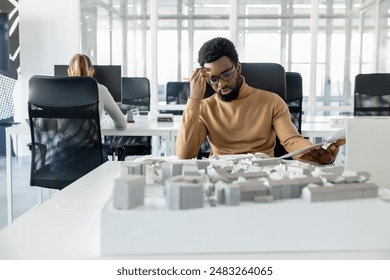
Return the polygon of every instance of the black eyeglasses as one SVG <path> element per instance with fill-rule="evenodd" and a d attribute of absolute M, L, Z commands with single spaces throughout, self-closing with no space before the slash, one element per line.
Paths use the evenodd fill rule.
<path fill-rule="evenodd" d="M 235 67 L 235 64 L 233 64 L 231 69 L 225 71 L 218 76 L 211 76 L 209 80 L 207 82 L 211 85 L 216 85 L 218 84 L 220 79 L 226 82 L 230 80 L 233 76 L 233 72 Z"/>

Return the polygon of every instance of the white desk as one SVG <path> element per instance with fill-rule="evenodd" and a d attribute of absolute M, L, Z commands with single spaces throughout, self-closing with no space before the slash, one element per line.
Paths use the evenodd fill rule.
<path fill-rule="evenodd" d="M 302 121 L 301 132 L 302 136 L 312 138 L 312 139 L 317 138 L 326 138 L 331 136 L 337 131 L 341 129 L 346 127 L 346 122 L 348 119 L 355 118 L 352 116 L 346 116 L 342 117 L 332 116 L 305 116 Z"/>
<path fill-rule="evenodd" d="M 129 123 L 126 130 L 122 130 L 110 129 L 102 127 L 102 135 L 105 136 L 157 136 L 163 137 L 167 141 L 166 154 L 168 156 L 175 154 L 175 137 L 181 124 L 181 121 L 168 122 L 146 121 L 141 122 Z"/>
<path fill-rule="evenodd" d="M 252 215 L 243 217 L 239 220 L 231 220 L 231 230 L 225 233 L 232 236 L 232 242 L 237 238 L 251 238 L 258 248 L 264 248 L 257 251 L 244 250 L 234 253 L 212 254 L 135 255 L 109 256 L 100 256 L 100 216 L 102 208 L 111 194 L 113 187 L 113 179 L 120 174 L 119 162 L 107 162 L 59 192 L 52 198 L 0 231 L 0 259 L 99 259 L 103 258 L 122 259 L 288 259 L 390 259 L 390 225 L 387 221 L 390 214 L 390 204 L 377 199 L 326 202 L 322 203 L 307 203 L 298 199 L 276 201 L 269 204 L 252 204 L 247 207 L 243 206 L 228 207 L 228 213 L 236 212 L 235 216 L 253 211 Z M 251 232 L 244 228 L 234 227 L 234 223 L 240 224 L 246 218 L 252 218 L 254 223 L 265 226 L 260 232 Z M 205 246 L 209 241 L 206 237 L 199 240 L 191 240 Z M 215 209 L 215 215 L 224 214 L 224 207 Z M 207 235 L 207 229 L 200 226 L 201 236 Z M 205 216 L 205 224 L 212 223 L 211 219 Z M 328 243 L 332 248 L 322 250 Z M 177 236 L 178 241 L 182 242 L 183 237 Z M 141 240 L 148 246 L 148 240 Z M 282 220 L 289 220 L 284 223 L 278 223 Z M 353 247 L 355 250 L 344 249 Z M 271 219 L 274 223 L 268 223 Z M 210 235 L 216 234 L 210 231 Z M 306 220 L 311 222 L 302 223 Z"/>
<path fill-rule="evenodd" d="M 166 139 L 166 154 L 169 155 L 175 154 L 175 137 L 181 123 L 177 121 L 170 123 L 159 123 L 155 121 L 144 121 L 146 122 L 129 123 L 126 130 L 119 130 L 102 127 L 102 136 L 160 136 Z M 6 163 L 7 185 L 7 201 L 8 223 L 12 223 L 13 219 L 12 184 L 12 164 L 11 157 L 12 153 L 11 144 L 12 136 L 30 136 L 30 131 L 29 126 L 25 123 L 23 123 L 6 128 Z"/>
<path fill-rule="evenodd" d="M 303 137 L 318 138 L 316 137 L 325 138 L 332 136 L 334 133 L 342 128 L 331 127 L 331 123 L 321 122 L 303 122 L 301 128 L 301 134 Z"/>
<path fill-rule="evenodd" d="M 128 124 L 127 129 L 121 131 L 113 129 L 102 128 L 102 135 L 125 136 L 160 136 L 165 138 L 167 142 L 167 155 L 175 155 L 175 146 L 176 138 L 181 122 L 176 120 L 172 123 L 158 123 L 154 121 L 144 121 Z M 13 221 L 12 202 L 12 180 L 11 141 L 11 137 L 23 135 L 28 136 L 30 135 L 30 131 L 28 125 L 23 123 L 22 124 L 16 125 L 6 128 L 6 150 L 7 196 L 8 220 L 9 224 Z M 311 118 L 306 122 L 302 122 L 302 135 L 305 137 L 315 138 L 316 137 L 328 137 L 334 134 L 334 132 L 341 128 L 336 128 L 330 126 L 330 117 L 320 117 L 316 118 Z"/>

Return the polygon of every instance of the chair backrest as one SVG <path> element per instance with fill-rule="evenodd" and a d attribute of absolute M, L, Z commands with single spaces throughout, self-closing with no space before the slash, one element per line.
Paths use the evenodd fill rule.
<path fill-rule="evenodd" d="M 291 115 L 291 119 L 293 123 L 296 127 L 299 133 L 301 133 L 302 113 L 302 107 L 303 91 L 302 78 L 300 74 L 295 72 L 286 72 L 286 98 L 285 102 L 286 102 L 289 109 Z M 279 139 L 277 137 L 276 145 L 274 149 L 274 153 L 275 157 L 279 157 L 288 153 L 285 149 L 280 143 Z"/>
<path fill-rule="evenodd" d="M 167 83 L 166 88 L 166 100 L 167 104 L 186 104 L 188 98 L 190 94 L 190 82 L 175 82 L 171 81 Z M 178 110 L 174 111 L 168 110 L 170 111 L 166 111 L 166 113 L 171 113 L 175 115 L 182 115 L 183 111 Z"/>
<path fill-rule="evenodd" d="M 123 113 L 125 113 L 133 109 L 137 109 L 140 111 L 150 111 L 150 83 L 147 77 L 122 77 L 122 103 L 120 107 Z M 104 136 L 104 149 L 107 154 L 112 155 L 113 149 L 117 151 L 119 161 L 120 160 L 124 160 L 126 156 L 135 155 L 146 155 L 151 154 L 152 149 L 151 138 L 150 136 Z"/>
<path fill-rule="evenodd" d="M 273 92 L 279 95 L 283 100 L 287 101 L 286 84 L 286 73 L 284 67 L 279 64 L 275 63 L 241 63 L 242 67 L 241 73 L 245 78 L 246 83 L 253 87 Z M 284 148 L 280 143 L 280 141 L 277 136 L 274 151 L 275 158 L 276 157 L 286 154 L 287 152 Z"/>
<path fill-rule="evenodd" d="M 129 109 L 138 109 L 141 111 L 150 111 L 150 83 L 147 77 L 122 77 L 122 105 Z"/>
<path fill-rule="evenodd" d="M 354 101 L 354 116 L 390 116 L 390 73 L 373 73 L 371 74 L 358 74 L 355 78 Z"/>
<path fill-rule="evenodd" d="M 167 104 L 186 104 L 188 98 L 190 94 L 190 82 L 172 82 L 172 81 L 167 83 L 166 88 L 166 100 Z"/>
<path fill-rule="evenodd" d="M 101 136 L 98 104 L 99 100 L 96 80 L 90 77 L 61 77 L 33 76 L 29 82 L 29 95 L 28 104 L 29 122 L 31 134 L 31 147 L 32 155 L 30 185 L 50 188 L 61 189 L 79 178 L 103 163 L 102 143 Z"/>
<path fill-rule="evenodd" d="M 245 78 L 246 83 L 250 86 L 261 89 L 273 92 L 279 95 L 282 99 L 286 100 L 286 77 L 284 68 L 280 64 L 274 63 L 245 63 L 241 63 L 242 67 L 241 73 Z"/>
<path fill-rule="evenodd" d="M 303 89 L 302 77 L 299 73 L 295 72 L 286 72 L 286 102 L 289 108 L 290 114 L 291 114 L 291 118 L 299 133 L 301 133 L 302 111 Z"/>

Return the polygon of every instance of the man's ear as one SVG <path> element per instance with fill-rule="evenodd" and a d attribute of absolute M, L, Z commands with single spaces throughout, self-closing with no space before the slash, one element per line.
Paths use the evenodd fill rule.
<path fill-rule="evenodd" d="M 68 71 L 68 76 L 73 76 L 73 72 L 71 68 L 69 67 L 68 66 L 67 73 Z"/>
<path fill-rule="evenodd" d="M 241 66 L 240 62 L 237 62 L 236 64 L 236 68 L 239 74 L 241 74 Z"/>
<path fill-rule="evenodd" d="M 94 68 L 90 68 L 89 71 L 89 73 L 90 71 L 89 76 L 93 77 L 94 75 Z"/>

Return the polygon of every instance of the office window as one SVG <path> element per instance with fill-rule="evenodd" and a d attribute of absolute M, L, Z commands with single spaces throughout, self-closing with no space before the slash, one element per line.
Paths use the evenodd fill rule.
<path fill-rule="evenodd" d="M 147 76 L 147 65 L 148 61 L 146 55 L 150 44 L 147 39 L 149 30 L 149 20 L 148 1 L 141 0 L 117 1 L 90 1 L 80 0 L 81 14 L 81 21 L 82 47 L 83 53 L 88 54 L 91 58 L 94 64 L 111 65 L 113 64 L 122 65 L 122 76 Z"/>
<path fill-rule="evenodd" d="M 282 39 L 283 35 L 281 31 L 282 27 L 282 21 L 281 17 L 282 13 L 282 6 L 279 1 L 250 1 L 239 1 L 238 12 L 238 41 L 237 46 L 241 61 L 246 62 L 271 62 L 282 63 L 281 58 L 282 54 L 285 50 L 285 44 L 282 45 Z"/>
<path fill-rule="evenodd" d="M 83 52 L 90 55 L 94 63 L 103 64 L 122 64 L 123 76 L 145 76 L 150 78 L 153 69 L 157 69 L 158 100 L 165 101 L 164 89 L 167 81 L 180 81 L 185 77 L 189 77 L 197 64 L 198 50 L 204 42 L 214 37 L 220 36 L 229 38 L 235 42 L 241 62 L 274 62 L 282 64 L 287 71 L 299 72 L 303 78 L 304 110 L 308 111 L 311 100 L 315 99 L 315 114 L 337 115 L 341 113 L 351 113 L 354 78 L 359 72 L 388 72 L 390 59 L 388 39 L 390 0 L 379 1 L 341 0 L 318 0 L 318 21 L 316 56 L 313 61 L 311 55 L 312 21 L 312 1 L 308 0 L 228 0 L 129 0 L 125 1 L 113 0 L 94 1 L 80 0 L 82 47 Z M 152 61 L 151 32 L 150 28 L 157 25 L 157 31 L 157 54 L 156 61 Z M 157 24 L 151 22 L 151 4 L 157 2 Z M 315 80 L 316 89 L 310 93 L 310 83 Z M 316 74 L 311 71 L 311 62 L 316 64 Z M 234 7 L 238 8 L 237 13 L 233 12 Z M 376 11 L 380 11 L 378 20 Z"/>
<path fill-rule="evenodd" d="M 189 77 L 196 66 L 197 68 L 197 60 L 198 50 L 205 41 L 217 36 L 223 36 L 228 37 L 229 23 L 229 0 L 210 1 L 198 0 L 191 1 L 171 0 L 160 0 L 158 3 L 158 78 L 159 84 L 165 84 L 169 81 L 180 81 L 184 77 Z"/>
<path fill-rule="evenodd" d="M 287 1 L 255 1 L 248 0 L 244 1 L 239 1 L 238 28 L 238 46 L 241 60 L 247 62 L 272 62 L 279 63 L 285 67 L 286 71 L 298 71 L 304 77 L 303 82 L 306 84 L 309 80 L 309 75 L 310 52 L 306 51 L 310 48 L 310 1 Z M 309 95 L 305 91 L 303 95 Z"/>
<path fill-rule="evenodd" d="M 390 19 L 390 1 L 388 0 L 380 2 L 380 7 L 379 12 L 380 10 L 379 21 L 379 40 L 378 61 L 379 65 L 378 66 L 378 72 L 386 73 L 390 72 Z"/>
<path fill-rule="evenodd" d="M 375 72 L 376 67 L 375 62 L 374 52 L 375 48 L 373 47 L 375 44 L 375 28 L 374 7 L 372 7 L 364 12 L 363 13 L 362 38 L 361 66 L 362 73 L 370 73 Z"/>
<path fill-rule="evenodd" d="M 122 17 L 123 22 L 122 24 L 126 29 L 126 31 L 122 31 L 123 36 L 125 37 L 124 42 L 124 52 L 125 58 L 123 63 L 128 65 L 123 65 L 124 69 L 124 73 L 126 77 L 146 77 L 150 76 L 152 62 L 149 55 L 151 46 L 150 45 L 150 9 L 149 0 L 134 0 L 132 1 L 128 1 L 127 9 Z"/>
<path fill-rule="evenodd" d="M 309 92 L 309 84 L 311 76 L 310 69 L 311 25 L 311 1 L 282 1 L 252 1 L 248 0 L 239 2 L 239 10 L 238 21 L 239 33 L 238 37 L 241 61 L 274 62 L 282 64 L 287 71 L 299 72 L 303 76 L 304 99 L 304 106 L 308 106 L 309 100 L 315 94 L 317 107 L 328 106 L 351 105 L 351 89 L 347 89 L 348 93 L 344 96 L 345 78 L 345 62 L 346 22 L 348 18 L 346 0 L 330 1 L 320 1 L 317 40 L 317 54 L 316 93 Z"/>
<path fill-rule="evenodd" d="M 333 2 L 325 1 L 320 1 L 322 2 L 319 7 L 319 13 L 320 15 L 319 24 L 317 56 L 317 89 L 316 96 L 317 106 L 338 106 L 343 105 L 343 89 L 345 54 L 345 32 L 346 16 L 342 16 L 346 14 L 346 8 L 345 1 L 337 1 Z"/>

